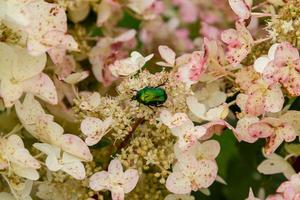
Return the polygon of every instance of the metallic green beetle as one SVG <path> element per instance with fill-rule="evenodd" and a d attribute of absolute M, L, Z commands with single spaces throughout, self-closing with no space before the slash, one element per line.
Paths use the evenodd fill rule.
<path fill-rule="evenodd" d="M 135 100 L 147 106 L 156 106 L 156 107 L 161 105 L 167 100 L 167 96 L 166 91 L 158 86 L 156 87 L 151 87 L 147 86 L 142 89 L 138 91 L 137 91 L 136 95 L 133 96 L 132 100 Z"/>

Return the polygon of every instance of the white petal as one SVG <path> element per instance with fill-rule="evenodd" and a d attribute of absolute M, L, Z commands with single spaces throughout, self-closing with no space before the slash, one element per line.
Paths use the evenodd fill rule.
<path fill-rule="evenodd" d="M 130 40 L 134 38 L 136 34 L 136 30 L 132 29 L 130 30 L 129 30 L 115 38 L 114 41 L 115 42 L 125 42 Z"/>
<path fill-rule="evenodd" d="M 84 165 L 79 161 L 75 162 L 73 162 L 68 164 L 64 164 L 61 170 L 72 176 L 74 178 L 78 180 L 83 180 L 86 176 Z"/>
<path fill-rule="evenodd" d="M 59 163 L 58 158 L 53 154 L 51 154 L 47 156 L 45 163 L 48 169 L 52 171 L 57 171 L 61 169 L 62 169 L 63 166 Z"/>
<path fill-rule="evenodd" d="M 3 200 L 15 200 L 15 199 L 12 194 L 4 192 L 0 192 L 0 199 Z"/>
<path fill-rule="evenodd" d="M 121 191 L 113 191 L 111 192 L 112 200 L 124 200 L 125 196 L 124 191 L 120 190 Z"/>
<path fill-rule="evenodd" d="M 238 18 L 244 19 L 242 20 L 250 18 L 251 14 L 251 7 L 252 3 L 244 0 L 229 0 L 229 2 L 230 6 L 235 13 L 240 17 Z"/>
<path fill-rule="evenodd" d="M 196 97 L 194 96 L 190 96 L 186 98 L 186 102 L 189 109 L 194 115 L 202 119 L 206 118 L 204 117 L 206 112 L 206 108 L 204 104 L 199 103 Z"/>
<path fill-rule="evenodd" d="M 257 168 L 257 170 L 261 173 L 269 175 L 271 174 L 284 173 L 290 177 L 286 177 L 289 178 L 290 178 L 291 175 L 295 173 L 295 172 L 288 162 L 281 157 L 276 154 L 271 154 L 271 155 L 267 157 L 267 159 L 262 162 Z"/>
<path fill-rule="evenodd" d="M 208 140 L 198 145 L 197 151 L 197 155 L 200 155 L 201 158 L 208 159 L 212 160 L 216 158 L 220 152 L 220 148 L 221 148 L 219 143 L 215 140 Z"/>
<path fill-rule="evenodd" d="M 11 159 L 11 161 L 20 165 L 21 166 L 31 168 L 37 169 L 40 168 L 40 165 L 38 161 L 34 158 L 33 158 L 28 150 L 24 148 L 20 149 L 15 150 L 15 151 L 10 159 Z"/>
<path fill-rule="evenodd" d="M 160 45 L 158 49 L 161 57 L 169 64 L 172 66 L 175 64 L 175 59 L 176 55 L 174 51 L 167 46 Z"/>
<path fill-rule="evenodd" d="M 224 119 L 227 117 L 229 110 L 228 111 L 228 106 L 225 104 L 214 108 L 212 108 L 207 111 L 205 119 L 211 121 L 213 120 Z"/>
<path fill-rule="evenodd" d="M 281 111 L 282 108 L 284 103 L 284 97 L 281 88 L 279 84 L 274 84 L 276 85 L 271 85 L 269 90 L 267 90 L 265 98 L 265 110 L 268 112 L 277 112 Z"/>
<path fill-rule="evenodd" d="M 264 57 L 259 57 L 259 58 L 255 60 L 254 64 L 254 68 L 256 72 L 263 73 L 265 69 L 271 60 L 269 58 L 262 56 Z"/>
<path fill-rule="evenodd" d="M 166 188 L 171 192 L 177 194 L 189 194 L 191 191 L 190 182 L 188 178 L 184 176 L 185 175 L 179 172 L 172 172 L 168 177 L 166 183 Z"/>
<path fill-rule="evenodd" d="M 37 75 L 42 72 L 45 67 L 47 59 L 46 55 L 45 53 L 41 55 L 37 56 L 33 56 L 29 54 L 28 54 L 27 50 L 19 47 L 14 47 L 15 51 L 18 55 L 17 64 L 12 69 L 14 78 L 19 81 L 23 81 L 27 79 L 31 78 Z"/>
<path fill-rule="evenodd" d="M 34 147 L 47 155 L 53 155 L 58 158 L 59 156 L 60 158 L 60 150 L 59 148 L 49 144 L 43 143 L 34 143 L 33 146 Z"/>
<path fill-rule="evenodd" d="M 195 178 L 198 185 L 199 186 L 202 188 L 206 188 L 210 186 L 215 180 L 217 176 L 218 167 L 215 161 L 207 160 L 200 160 L 199 162 L 199 166 L 196 173 Z"/>
<path fill-rule="evenodd" d="M 92 117 L 88 117 L 83 120 L 82 119 L 81 125 L 80 127 L 83 134 L 87 136 L 93 136 L 99 134 L 100 131 L 101 133 L 102 121 L 98 118 Z"/>
<path fill-rule="evenodd" d="M 118 177 L 122 178 L 124 173 L 123 172 L 123 168 L 121 163 L 119 159 L 116 158 L 116 159 L 111 160 L 109 165 L 108 167 L 108 171 L 110 174 L 111 175 L 115 178 L 119 178 Z"/>
<path fill-rule="evenodd" d="M 37 180 L 39 179 L 39 175 L 36 169 L 30 168 L 25 168 L 20 166 L 16 164 L 13 164 L 12 166 L 14 173 L 18 175 L 19 176 L 32 180 Z"/>
<path fill-rule="evenodd" d="M 23 86 L 19 83 L 14 83 L 9 80 L 5 79 L 2 79 L 0 83 L 0 87 L 1 97 L 3 98 L 5 106 L 8 107 L 14 106 L 12 105 L 20 98 L 23 93 Z"/>
<path fill-rule="evenodd" d="M 64 151 L 71 154 L 72 155 L 81 159 L 84 161 L 91 161 L 93 158 L 91 153 L 88 147 L 87 146 L 78 136 L 70 134 L 64 134 L 61 138 L 61 140 L 60 145 L 63 150 Z"/>
<path fill-rule="evenodd" d="M 273 44 L 270 48 L 268 52 L 268 57 L 270 60 L 274 60 L 275 58 L 275 54 L 277 49 L 279 45 L 280 44 L 277 43 Z"/>
<path fill-rule="evenodd" d="M 64 79 L 65 82 L 71 84 L 76 84 L 85 79 L 89 76 L 89 72 L 88 71 L 85 71 L 81 72 L 73 73 L 68 76 Z"/>
<path fill-rule="evenodd" d="M 35 100 L 33 95 L 31 94 L 26 94 L 25 98 L 22 105 L 20 102 L 17 102 L 15 106 L 15 107 L 18 117 L 26 129 L 26 125 L 28 124 L 32 124 L 35 123 L 38 116 L 45 114 L 45 113 L 42 107 L 39 102 Z"/>
<path fill-rule="evenodd" d="M 31 93 L 45 101 L 46 101 L 51 104 L 57 104 L 58 100 L 56 89 L 52 81 L 49 77 L 49 76 L 43 73 L 40 73 L 40 74 L 34 77 L 23 82 L 23 84 L 24 90 Z"/>
<path fill-rule="evenodd" d="M 94 174 L 90 177 L 89 187 L 93 190 L 96 191 L 104 190 L 105 189 L 109 189 L 111 185 L 109 174 L 109 173 L 105 171 L 101 171 Z"/>
<path fill-rule="evenodd" d="M 124 188 L 124 192 L 127 193 L 131 192 L 134 189 L 138 182 L 139 177 L 138 172 L 137 170 L 133 169 L 129 169 L 125 171 L 124 176 L 124 180 L 125 182 L 123 186 Z"/>
<path fill-rule="evenodd" d="M 248 131 L 248 127 L 252 124 L 253 124 L 259 121 L 260 120 L 256 117 L 245 117 L 241 119 L 240 119 L 237 124 L 236 129 L 236 135 L 238 140 L 247 141 L 245 142 L 252 143 L 254 142 L 258 139 L 251 136 L 250 135 Z"/>

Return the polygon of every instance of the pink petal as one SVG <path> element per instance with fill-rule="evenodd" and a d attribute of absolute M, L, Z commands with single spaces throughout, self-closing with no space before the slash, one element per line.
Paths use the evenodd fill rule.
<path fill-rule="evenodd" d="M 278 62 L 283 61 L 287 61 L 291 60 L 292 61 L 298 59 L 299 59 L 299 53 L 297 49 L 298 48 L 293 47 L 290 43 L 286 42 L 281 42 L 277 47 L 275 53 L 275 63 Z"/>
<path fill-rule="evenodd" d="M 134 38 L 136 35 L 136 30 L 132 29 L 130 30 L 129 30 L 115 38 L 114 41 L 114 42 L 118 43 L 116 42 L 124 42 L 134 39 Z"/>
<path fill-rule="evenodd" d="M 257 139 L 257 138 L 252 136 L 249 132 L 249 130 L 248 130 L 250 125 L 255 123 L 259 121 L 260 120 L 256 117 L 245 117 L 241 119 L 237 122 L 236 131 L 236 135 L 239 140 L 245 141 L 249 143 L 254 143 Z"/>
<path fill-rule="evenodd" d="M 228 29 L 226 30 L 221 33 L 221 37 L 222 41 L 228 44 L 229 44 L 238 40 L 238 35 L 236 30 L 234 29 Z"/>
<path fill-rule="evenodd" d="M 208 188 L 215 180 L 217 176 L 218 167 L 215 161 L 207 160 L 200 160 L 199 163 L 199 168 L 197 169 L 196 180 L 195 180 L 197 183 L 199 188 Z"/>
<path fill-rule="evenodd" d="M 251 137 L 256 138 L 265 138 L 269 137 L 273 134 L 275 130 L 269 124 L 261 122 L 256 122 L 258 123 L 251 124 L 248 128 L 249 133 Z"/>
<path fill-rule="evenodd" d="M 263 91 L 258 89 L 258 90 L 252 92 L 248 97 L 248 98 L 245 109 L 246 113 L 247 113 L 254 116 L 258 116 L 264 113 L 264 104 L 265 102 L 264 95 Z"/>

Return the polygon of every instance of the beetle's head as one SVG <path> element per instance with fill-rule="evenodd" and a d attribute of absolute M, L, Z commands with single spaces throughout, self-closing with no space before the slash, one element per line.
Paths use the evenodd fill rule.
<path fill-rule="evenodd" d="M 133 95 L 131 99 L 132 100 L 137 100 L 137 96 L 135 95 Z"/>

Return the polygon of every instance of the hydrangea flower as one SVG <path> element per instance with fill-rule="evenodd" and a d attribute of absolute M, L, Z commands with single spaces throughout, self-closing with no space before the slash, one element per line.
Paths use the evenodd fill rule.
<path fill-rule="evenodd" d="M 109 86 L 113 81 L 117 79 L 110 71 L 109 66 L 115 62 L 116 60 L 120 60 L 128 57 L 127 48 L 134 48 L 135 44 L 135 40 L 136 30 L 131 29 L 115 37 L 116 38 L 106 37 L 100 38 L 96 45 L 93 47 L 89 53 L 89 60 L 92 65 L 92 70 L 95 77 L 98 81 L 102 83 L 106 86 Z"/>
<path fill-rule="evenodd" d="M 38 101 L 36 101 L 32 95 L 26 95 L 23 103 L 19 102 L 16 103 L 16 110 L 18 117 L 23 125 L 27 131 L 37 139 L 42 142 L 50 144 L 56 146 L 60 148 L 64 151 L 84 161 L 92 161 L 92 156 L 87 146 L 78 136 L 70 134 L 64 134 L 64 129 L 60 125 L 53 121 L 53 116 L 45 113 L 45 112 Z"/>
<path fill-rule="evenodd" d="M 0 45 L 0 52 L 1 56 L 0 65 L 0 78 L 1 82 L 0 87 L 0 95 L 3 99 L 6 107 L 11 107 L 21 96 L 25 92 L 31 93 L 35 95 L 51 104 L 56 104 L 58 100 L 57 95 L 54 84 L 51 79 L 47 75 L 42 72 L 46 64 L 46 55 L 34 56 L 29 55 L 26 50 L 21 48 L 17 46 L 11 46 L 1 42 Z"/>
<path fill-rule="evenodd" d="M 263 77 L 267 82 L 272 83 L 277 83 L 275 82 L 281 83 L 292 96 L 300 96 L 300 76 L 299 72 L 300 66 L 300 58 L 299 53 L 297 48 L 293 47 L 289 42 L 283 42 L 279 44 L 275 44 L 269 49 L 268 56 L 264 56 L 257 59 L 254 64 L 254 68 L 259 72 L 262 73 Z"/>
<path fill-rule="evenodd" d="M 193 122 L 189 119 L 185 113 L 177 113 L 173 115 L 169 112 L 169 111 L 165 110 L 161 112 L 160 116 L 160 120 L 167 126 L 171 129 L 173 135 L 174 135 L 179 138 L 178 139 L 179 148 L 183 150 L 187 150 L 193 146 L 196 142 L 199 139 L 206 133 L 206 129 L 202 126 L 194 126 Z"/>
<path fill-rule="evenodd" d="M 155 55 L 151 54 L 147 56 L 145 57 L 144 57 L 139 53 L 135 51 L 133 52 L 132 52 L 129 58 L 127 58 L 120 60 L 115 61 L 114 63 L 109 66 L 109 68 L 111 72 L 115 77 L 124 76 L 129 76 L 133 75 L 145 65 L 147 61 L 148 61 Z"/>
<path fill-rule="evenodd" d="M 35 159 L 25 147 L 23 142 L 21 138 L 17 135 L 13 134 L 14 135 L 11 135 L 7 138 L 0 138 L 0 155 L 1 159 L 0 164 L 0 169 L 3 170 L 8 168 L 13 171 L 16 175 L 32 180 L 36 180 L 39 179 L 39 174 L 37 170 L 41 167 L 40 163 Z"/>
<path fill-rule="evenodd" d="M 91 111 L 97 108 L 101 103 L 101 97 L 99 93 L 97 92 L 89 93 L 91 92 L 83 92 L 79 93 L 81 101 L 79 106 L 81 110 L 84 110 Z"/>
<path fill-rule="evenodd" d="M 81 123 L 81 130 L 87 137 L 85 141 L 88 146 L 92 146 L 98 143 L 107 132 L 109 130 L 107 130 L 111 125 L 113 121 L 111 117 L 108 118 L 103 121 L 98 118 L 92 117 L 86 117 Z"/>
<path fill-rule="evenodd" d="M 226 57 L 229 63 L 236 66 L 236 65 L 240 64 L 241 60 L 242 62 L 250 52 L 254 43 L 254 41 L 251 34 L 242 21 L 237 21 L 235 25 L 236 25 L 236 29 L 229 29 L 222 32 L 221 37 L 222 41 L 227 44 L 226 55 Z"/>
<path fill-rule="evenodd" d="M 266 155 L 268 155 L 274 152 L 279 146 L 283 141 L 290 142 L 294 141 L 298 135 L 293 126 L 288 123 L 284 122 L 280 119 L 268 117 L 263 119 L 262 120 L 251 125 L 248 129 L 250 135 L 255 138 L 268 138 L 266 146 L 264 147 L 264 151 Z"/>
<path fill-rule="evenodd" d="M 289 181 L 286 181 L 281 184 L 276 191 L 279 194 L 269 196 L 266 200 L 296 200 L 300 199 L 300 186 L 299 181 L 300 183 L 300 174 L 294 174 Z"/>
<path fill-rule="evenodd" d="M 189 109 L 193 115 L 200 119 L 209 121 L 222 119 L 226 118 L 227 115 L 229 111 L 228 106 L 225 102 L 227 98 L 227 94 L 221 91 L 220 90 L 220 86 L 217 81 L 213 83 L 209 83 L 199 90 L 197 90 L 193 96 L 190 96 L 186 98 L 186 102 Z"/>
<path fill-rule="evenodd" d="M 66 50 L 77 50 L 78 46 L 76 42 L 71 35 L 66 34 L 67 30 L 67 19 L 66 14 L 63 8 L 56 4 L 51 4 L 44 1 L 34 1 L 25 6 L 24 11 L 28 14 L 30 22 L 29 26 L 26 26 L 25 31 L 27 32 L 28 36 L 27 46 L 29 51 L 34 55 L 38 55 L 42 53 L 47 51 L 55 63 L 61 60 L 60 54 Z"/>
<path fill-rule="evenodd" d="M 196 51 L 190 54 L 185 54 L 181 56 L 176 59 L 176 67 L 178 67 L 178 69 L 177 76 L 180 81 L 184 82 L 187 86 L 191 86 L 193 84 L 197 83 L 200 79 L 201 75 L 205 72 L 206 68 L 206 61 L 207 59 L 205 53 L 202 51 Z"/>
<path fill-rule="evenodd" d="M 272 154 L 279 146 L 283 141 L 290 142 L 294 141 L 299 134 L 292 125 L 286 122 L 281 118 L 277 118 L 267 117 L 260 120 L 256 117 L 246 117 L 239 120 L 237 124 L 236 130 L 237 138 L 250 143 L 254 142 L 260 138 L 267 138 L 267 143 L 264 149 L 264 154 L 268 155 Z"/>
<path fill-rule="evenodd" d="M 10 26 L 14 26 L 15 23 L 20 30 L 26 33 L 27 43 L 27 48 L 30 54 L 35 55 L 40 55 L 46 52 L 48 52 L 54 63 L 61 63 L 63 59 L 63 56 L 66 50 L 77 50 L 78 46 L 75 40 L 70 35 L 66 34 L 67 30 L 67 19 L 66 14 L 64 9 L 57 4 L 48 3 L 42 0 L 29 0 L 18 2 L 14 0 L 8 0 L 6 3 L 5 22 Z"/>
<path fill-rule="evenodd" d="M 253 116 L 258 116 L 263 114 L 267 112 L 270 112 L 275 113 L 280 111 L 283 107 L 284 102 L 284 98 L 283 93 L 279 84 L 273 83 L 275 84 L 268 85 L 265 81 L 261 80 L 259 80 L 254 83 L 247 89 L 245 94 L 241 93 L 237 96 L 237 104 L 241 109 L 244 113 Z"/>
<path fill-rule="evenodd" d="M 47 157 L 45 161 L 45 163 L 47 167 L 50 171 L 56 171 L 61 170 L 72 176 L 74 178 L 80 180 L 84 179 L 86 176 L 84 165 L 82 164 L 80 159 L 65 152 L 61 152 L 60 148 L 56 146 L 44 143 L 37 143 L 33 144 L 34 147 L 47 155 Z"/>
<path fill-rule="evenodd" d="M 196 191 L 200 189 L 207 188 L 213 183 L 217 176 L 217 172 L 218 168 L 216 162 L 214 160 L 219 153 L 220 149 L 218 142 L 212 140 L 202 143 L 203 144 L 197 143 L 190 150 L 183 152 L 179 149 L 175 149 L 175 153 L 178 160 L 176 164 L 173 167 L 173 171 L 168 177 L 166 182 L 166 186 L 168 190 L 176 194 L 188 194 L 192 191 Z"/>
<path fill-rule="evenodd" d="M 124 195 L 132 191 L 135 187 L 137 183 L 139 178 L 138 171 L 134 169 L 129 169 L 124 172 L 120 160 L 116 159 L 115 159 L 110 162 L 110 163 L 108 167 L 108 171 L 104 171 L 98 172 L 94 174 L 90 177 L 90 180 L 89 185 L 92 190 L 96 191 L 105 190 L 109 190 L 111 191 L 111 195 L 113 200 L 124 200 Z"/>

